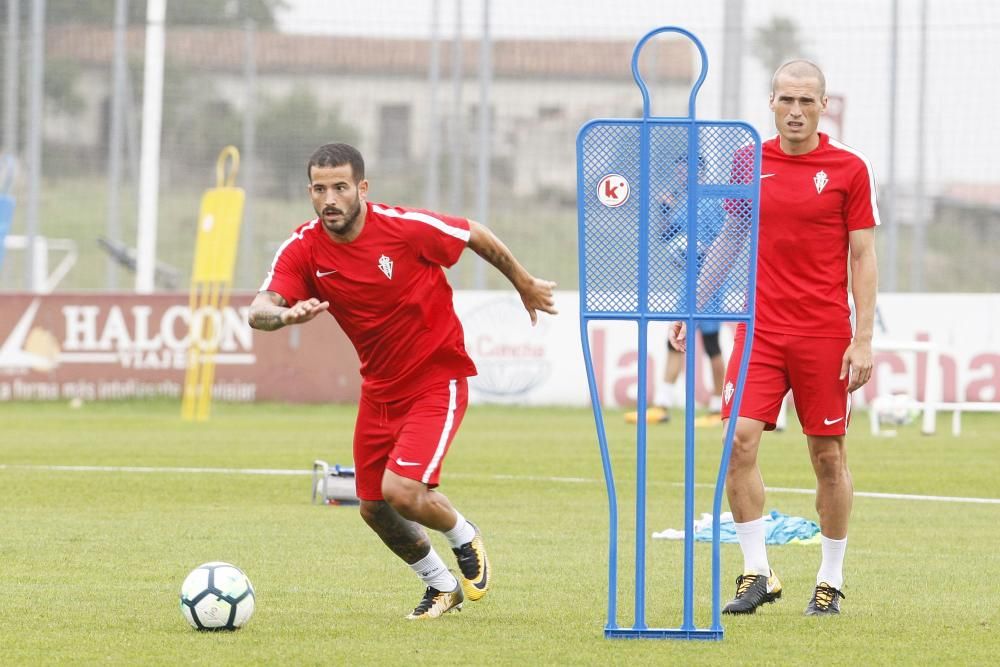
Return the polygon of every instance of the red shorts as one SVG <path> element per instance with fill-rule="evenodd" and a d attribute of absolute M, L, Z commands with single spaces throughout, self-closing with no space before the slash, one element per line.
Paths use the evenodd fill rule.
<path fill-rule="evenodd" d="M 851 342 L 851 338 L 824 338 L 797 336 L 768 332 L 755 332 L 745 386 L 738 415 L 765 422 L 765 430 L 773 430 L 785 395 L 791 389 L 798 418 L 806 435 L 823 436 L 845 435 L 850 419 L 851 403 L 848 391 L 849 377 L 839 378 L 844 353 Z M 736 331 L 733 349 L 727 367 L 723 396 L 722 418 L 729 418 L 746 332 L 743 324 Z"/>
<path fill-rule="evenodd" d="M 464 416 L 468 401 L 468 385 L 465 377 L 437 384 L 407 399 L 385 403 L 371 400 L 363 394 L 360 400 L 353 445 L 357 494 L 361 500 L 383 500 L 381 488 L 384 471 L 388 469 L 401 476 L 425 483 L 432 488 L 438 485 L 443 460 Z"/>

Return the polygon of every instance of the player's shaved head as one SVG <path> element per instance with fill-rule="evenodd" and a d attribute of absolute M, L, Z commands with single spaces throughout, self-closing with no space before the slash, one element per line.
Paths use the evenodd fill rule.
<path fill-rule="evenodd" d="M 776 90 L 779 77 L 784 75 L 796 79 L 802 79 L 813 78 L 818 81 L 820 97 L 824 97 L 826 88 L 825 77 L 820 68 L 814 63 L 810 61 L 802 59 L 796 59 L 783 63 L 775 72 L 772 79 L 772 95 Z"/>

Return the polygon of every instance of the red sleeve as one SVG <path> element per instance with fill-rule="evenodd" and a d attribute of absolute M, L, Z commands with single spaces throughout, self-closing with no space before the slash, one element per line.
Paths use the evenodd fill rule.
<path fill-rule="evenodd" d="M 754 171 L 754 148 L 751 144 L 738 149 L 734 155 L 731 168 L 730 181 L 731 184 L 748 184 L 752 182 Z"/>
<path fill-rule="evenodd" d="M 865 161 L 858 160 L 858 168 L 855 170 L 847 196 L 845 211 L 846 220 L 848 231 L 852 231 L 876 226 L 880 223 L 878 215 L 874 175 L 870 167 Z"/>
<path fill-rule="evenodd" d="M 397 209 L 401 211 L 401 216 L 409 222 L 406 226 L 408 238 L 423 259 L 431 263 L 447 267 L 453 266 L 458 260 L 462 252 L 467 246 L 470 234 L 470 227 L 468 219 L 417 209 L 413 210 Z"/>
<path fill-rule="evenodd" d="M 730 184 L 748 184 L 753 181 L 754 169 L 754 148 L 751 144 L 740 148 L 733 156 L 730 177 Z M 750 199 L 726 199 L 723 204 L 724 211 L 745 220 L 752 209 Z"/>
<path fill-rule="evenodd" d="M 308 250 L 299 230 L 280 246 L 276 253 L 269 271 L 259 291 L 272 291 L 281 295 L 290 306 L 302 300 L 310 298 L 310 290 L 306 278 L 309 271 Z"/>

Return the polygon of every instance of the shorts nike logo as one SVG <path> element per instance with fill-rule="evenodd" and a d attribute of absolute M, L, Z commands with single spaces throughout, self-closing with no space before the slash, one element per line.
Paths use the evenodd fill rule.
<path fill-rule="evenodd" d="M 777 174 L 773 173 L 769 173 L 767 174 L 763 174 L 759 177 L 762 179 L 774 176 Z"/>
<path fill-rule="evenodd" d="M 422 465 L 418 462 L 414 462 L 406 461 L 401 458 L 397 458 L 395 462 L 398 466 L 405 467 L 415 466 Z"/>
<path fill-rule="evenodd" d="M 337 272 L 337 270 L 323 271 L 321 271 L 317 269 L 315 273 L 316 277 L 320 278 L 333 274 Z"/>
<path fill-rule="evenodd" d="M 843 417 L 831 420 L 826 418 L 824 418 L 824 424 L 827 425 L 831 425 L 843 420 L 844 419 Z"/>

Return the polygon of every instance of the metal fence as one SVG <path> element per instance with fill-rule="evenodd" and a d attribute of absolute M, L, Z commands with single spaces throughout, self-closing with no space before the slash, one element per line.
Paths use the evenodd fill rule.
<path fill-rule="evenodd" d="M 878 232 L 882 289 L 897 291 L 994 291 L 1000 273 L 1000 172 L 994 164 L 1000 147 L 988 115 L 1000 96 L 988 78 L 1000 62 L 1000 5 L 986 0 L 845 1 L 797 4 L 716 0 L 699 3 L 625 2 L 608 11 L 577 1 L 385 0 L 346 13 L 343 3 L 304 0 L 168 1 L 166 9 L 156 233 L 157 289 L 185 289 L 190 271 L 200 195 L 214 184 L 216 155 L 231 143 L 243 154 L 237 183 L 248 192 L 235 287 L 256 288 L 275 249 L 295 226 L 313 216 L 306 193 L 305 161 L 316 146 L 336 139 L 355 143 L 367 157 L 372 200 L 468 215 L 493 227 L 529 269 L 570 289 L 576 288 L 574 137 L 591 117 L 636 117 L 642 104 L 628 67 L 634 41 L 656 25 L 682 25 L 702 38 L 711 60 L 698 115 L 748 120 L 767 138 L 775 132 L 766 99 L 774 66 L 791 56 L 814 59 L 826 72 L 831 103 L 822 128 L 868 155 L 877 170 L 884 227 Z M 18 160 L 10 195 L 16 203 L 0 271 L 0 290 L 134 289 L 144 116 L 150 114 L 144 88 L 147 45 L 146 1 L 2 0 L 0 4 L 2 146 Z M 664 39 L 644 54 L 643 68 L 657 115 L 682 115 L 698 57 L 685 41 Z M 503 278 L 472 257 L 451 270 L 451 282 L 461 288 L 500 286 Z"/>

